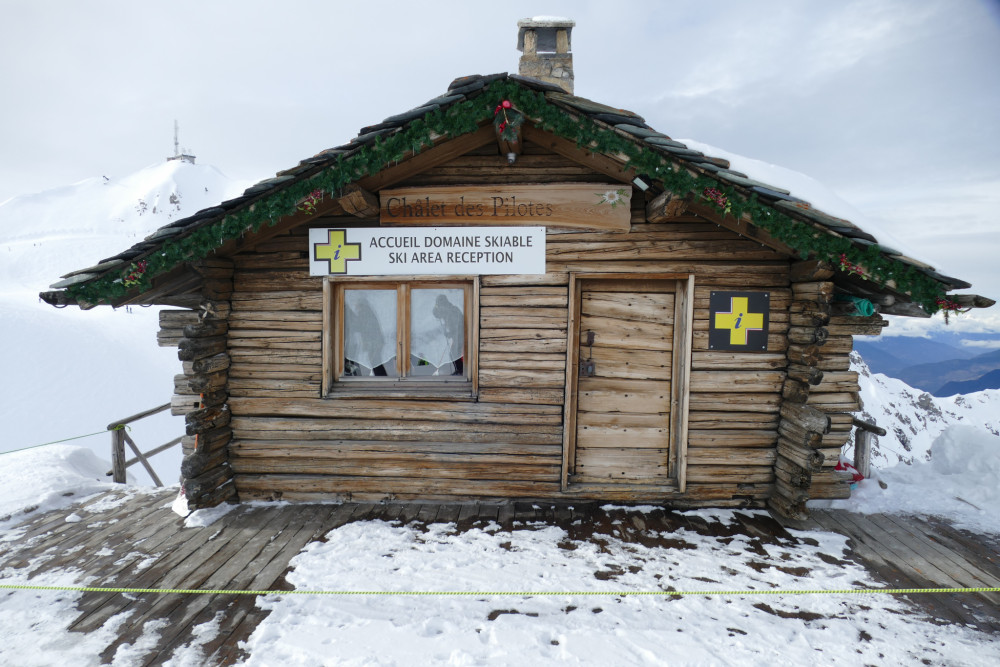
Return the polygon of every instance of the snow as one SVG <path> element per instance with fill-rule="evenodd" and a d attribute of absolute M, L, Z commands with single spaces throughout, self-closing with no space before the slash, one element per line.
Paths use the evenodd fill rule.
<path fill-rule="evenodd" d="M 0 528 L 10 526 L 23 520 L 26 511 L 41 512 L 62 508 L 85 497 L 108 490 L 114 486 L 104 477 L 111 464 L 101 460 L 89 450 L 78 446 L 64 445 L 51 445 L 46 448 L 0 455 Z"/>
<path fill-rule="evenodd" d="M 961 527 L 978 532 L 1000 533 L 1000 421 L 1000 389 L 940 398 L 910 387 L 898 379 L 872 373 L 856 353 L 852 358 L 852 368 L 858 372 L 864 409 L 861 417 L 887 429 L 887 436 L 877 438 L 873 450 L 873 478 L 859 482 L 850 499 L 833 501 L 812 501 L 809 506 L 839 508 L 864 513 L 888 512 L 943 516 Z M 844 455 L 853 460 L 853 448 L 849 447 Z"/>
<path fill-rule="evenodd" d="M 827 533 L 800 534 L 816 543 L 795 546 L 762 544 L 741 534 L 728 541 L 686 530 L 659 534 L 663 542 L 649 546 L 602 535 L 600 540 L 575 539 L 559 527 L 523 524 L 508 532 L 494 526 L 459 533 L 453 524 L 433 524 L 425 527 L 375 521 L 348 524 L 327 534 L 325 543 L 312 543 L 294 559 L 288 580 L 297 590 L 432 591 L 490 591 L 473 596 L 269 596 L 258 603 L 270 612 L 246 643 L 248 665 L 570 664 L 729 665 L 802 665 L 821 658 L 825 664 L 905 664 L 922 658 L 954 664 L 989 664 L 990 640 L 953 626 L 935 626 L 905 615 L 903 602 L 891 596 L 713 596 L 690 594 L 674 597 L 624 595 L 620 592 L 752 590 L 853 588 L 873 583 L 859 566 L 827 556 L 844 552 L 844 537 Z M 733 512 L 719 511 L 712 514 L 727 523 Z M 552 592 L 556 595 L 524 595 L 522 591 Z"/>
<path fill-rule="evenodd" d="M 122 178 L 92 178 L 72 185 L 9 199 L 0 205 L 0 305 L 5 319 L 0 331 L 0 348 L 9 351 L 4 360 L 5 377 L 18 379 L 0 385 L 0 453 L 96 432 L 72 443 L 86 446 L 103 458 L 110 456 L 110 438 L 104 430 L 109 423 L 167 402 L 172 394 L 173 376 L 181 371 L 175 349 L 155 346 L 158 317 L 156 308 L 112 309 L 103 307 L 84 312 L 74 307 L 58 310 L 40 301 L 38 295 L 63 274 L 92 265 L 123 250 L 169 222 L 235 195 L 243 189 L 210 166 L 167 160 Z M 183 433 L 183 419 L 162 413 L 132 425 L 132 438 L 146 451 Z M 150 459 L 166 483 L 176 479 L 180 461 L 180 448 L 173 448 Z M 130 469 L 139 483 L 152 482 L 139 466 Z"/>
<path fill-rule="evenodd" d="M 909 257 L 933 264 L 934 262 L 926 258 L 926 251 L 915 251 L 912 246 L 887 231 L 885 222 L 866 214 L 842 198 L 824 184 L 809 176 L 797 171 L 741 155 L 691 139 L 677 139 L 682 143 L 709 156 L 718 157 L 729 160 L 731 169 L 747 174 L 750 178 L 788 190 L 792 196 L 808 201 L 813 208 L 833 216 L 848 220 L 876 237 L 881 245 L 897 250 Z"/>

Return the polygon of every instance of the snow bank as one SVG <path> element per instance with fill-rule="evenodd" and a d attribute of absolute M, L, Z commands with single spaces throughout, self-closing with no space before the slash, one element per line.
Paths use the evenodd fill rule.
<path fill-rule="evenodd" d="M 937 436 L 929 450 L 929 461 L 894 466 L 883 470 L 874 470 L 872 479 L 863 480 L 853 492 L 851 499 L 829 502 L 831 507 L 864 513 L 887 512 L 942 516 L 951 520 L 958 526 L 977 532 L 1000 533 L 1000 453 L 1000 438 L 980 428 L 962 425 L 954 425 L 946 428 Z"/>
<path fill-rule="evenodd" d="M 25 512 L 46 511 L 61 508 L 78 501 L 83 497 L 115 487 L 105 473 L 111 469 L 111 464 L 98 458 L 94 453 L 84 447 L 67 445 L 51 445 L 46 447 L 19 452 L 0 454 L 0 519 L 0 529 L 23 520 Z"/>

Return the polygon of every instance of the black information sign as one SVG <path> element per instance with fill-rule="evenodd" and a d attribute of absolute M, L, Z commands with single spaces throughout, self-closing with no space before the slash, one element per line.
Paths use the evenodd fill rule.
<path fill-rule="evenodd" d="M 767 351 L 770 302 L 768 292 L 748 292 L 712 291 L 710 297 L 709 350 L 744 351 Z"/>

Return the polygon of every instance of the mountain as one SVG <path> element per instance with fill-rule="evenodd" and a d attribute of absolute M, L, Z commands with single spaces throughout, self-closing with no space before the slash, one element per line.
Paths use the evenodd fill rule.
<path fill-rule="evenodd" d="M 858 372 L 863 410 L 856 416 L 867 421 L 873 421 L 888 431 L 887 436 L 877 438 L 872 457 L 874 467 L 884 469 L 901 463 L 905 464 L 929 460 L 932 443 L 950 426 L 963 425 L 1000 435 L 1000 390 L 989 389 L 965 395 L 956 395 L 940 398 L 910 386 L 901 380 L 871 371 L 856 350 L 851 356 L 852 369 Z M 850 458 L 854 455 L 849 449 L 846 455 Z"/>
<path fill-rule="evenodd" d="M 948 382 L 936 391 L 935 396 L 951 396 L 957 394 L 967 394 L 989 389 L 1000 389 L 1000 368 L 997 368 L 974 380 L 961 381 L 959 382 L 954 381 Z"/>
<path fill-rule="evenodd" d="M 957 393 L 945 391 L 943 385 L 955 382 L 974 382 L 990 372 L 1000 368 L 1000 350 L 995 350 L 966 359 L 955 359 L 932 363 L 923 363 L 911 366 L 896 372 L 894 375 L 911 386 L 929 391 L 936 396 L 948 396 Z"/>
<path fill-rule="evenodd" d="M 111 309 L 103 307 L 84 312 L 74 307 L 58 310 L 39 301 L 38 294 L 67 272 L 89 266 L 128 247 L 161 226 L 238 194 L 246 185 L 231 181 L 214 167 L 173 160 L 151 166 L 120 179 L 92 178 L 72 185 L 9 199 L 0 205 L 0 311 L 3 317 L 0 336 L 5 381 L 0 384 L 0 452 L 93 433 L 72 443 L 87 446 L 104 459 L 109 459 L 110 438 L 105 430 L 107 424 L 171 400 L 173 376 L 182 370 L 174 349 L 157 347 L 158 308 Z M 164 413 L 133 425 L 131 436 L 145 451 L 184 433 L 183 419 Z M 180 457 L 179 447 L 154 457 L 154 465 L 168 484 L 176 480 Z M 138 479 L 145 480 L 145 473 L 134 468 Z"/>
<path fill-rule="evenodd" d="M 970 358 L 976 356 L 978 350 L 960 347 L 949 342 L 945 342 L 935 337 L 910 337 L 898 336 L 892 337 L 884 336 L 871 340 L 856 336 L 854 347 L 862 356 L 872 371 L 898 377 L 898 373 L 917 364 L 923 364 Z"/>
<path fill-rule="evenodd" d="M 0 293 L 29 292 L 35 295 L 57 281 L 62 274 L 91 265 L 128 247 L 165 224 L 217 203 L 242 191 L 242 185 L 234 183 L 214 167 L 180 160 L 169 160 L 148 167 L 126 177 L 117 179 L 98 177 L 33 194 L 11 198 L 0 205 Z"/>

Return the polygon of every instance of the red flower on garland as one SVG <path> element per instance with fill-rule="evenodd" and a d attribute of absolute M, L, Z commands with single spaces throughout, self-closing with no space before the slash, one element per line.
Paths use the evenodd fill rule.
<path fill-rule="evenodd" d="M 146 271 L 148 266 L 146 260 L 140 260 L 139 262 L 131 264 L 129 271 L 123 278 L 122 282 L 127 287 L 132 287 L 138 285 L 141 281 L 142 277 Z"/>
<path fill-rule="evenodd" d="M 315 214 L 318 204 L 323 200 L 324 194 L 320 188 L 313 191 L 297 206 L 297 210 L 310 215 Z"/>
<path fill-rule="evenodd" d="M 708 187 L 703 190 L 702 197 L 708 201 L 712 202 L 726 214 L 731 213 L 731 203 L 726 195 L 715 187 Z"/>
<path fill-rule="evenodd" d="M 859 265 L 851 263 L 845 254 L 841 253 L 839 260 L 839 267 L 842 271 L 846 271 L 850 275 L 858 275 L 859 277 L 866 278 L 863 268 Z"/>
<path fill-rule="evenodd" d="M 511 101 L 504 99 L 496 107 L 494 111 L 494 124 L 501 138 L 506 141 L 516 141 L 518 137 L 516 130 L 523 124 L 524 118 L 523 114 L 514 109 Z"/>
<path fill-rule="evenodd" d="M 960 304 L 945 297 L 936 298 L 936 304 L 943 313 L 946 324 L 949 324 L 949 317 L 951 313 L 965 313 L 970 311 L 972 307 L 964 307 Z"/>

